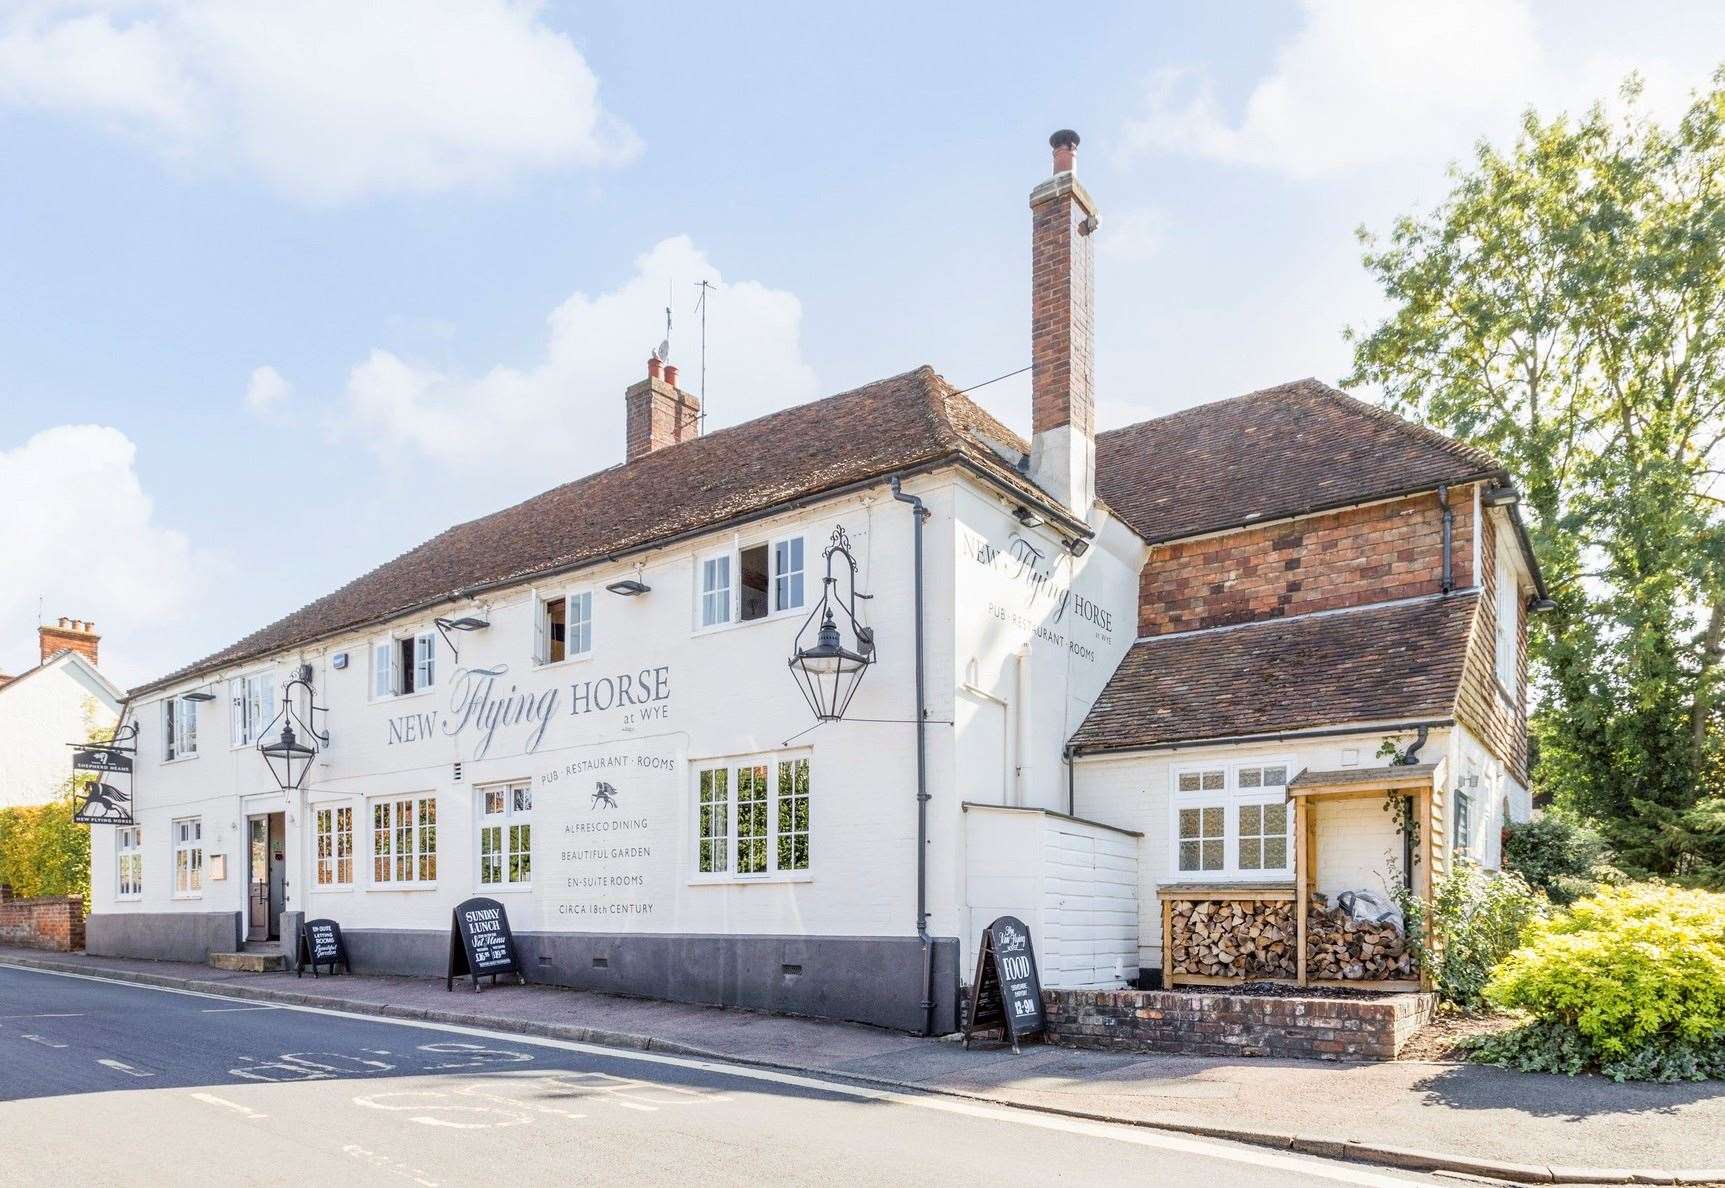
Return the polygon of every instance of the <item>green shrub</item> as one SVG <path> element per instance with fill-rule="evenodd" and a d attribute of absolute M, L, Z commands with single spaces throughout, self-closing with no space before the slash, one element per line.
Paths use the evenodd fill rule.
<path fill-rule="evenodd" d="M 1526 945 L 1504 959 L 1488 985 L 1486 999 L 1500 1007 L 1528 1012 L 1533 1025 L 1480 1044 L 1476 1056 L 1485 1061 L 1523 1068 L 1572 1073 L 1590 1065 L 1619 1080 L 1697 1079 L 1725 1075 L 1725 894 L 1647 885 L 1603 890 L 1530 929 Z"/>
<path fill-rule="evenodd" d="M 1519 946 L 1527 929 L 1544 911 L 1544 899 L 1517 874 L 1486 871 L 1466 859 L 1457 858 L 1447 873 L 1434 881 L 1430 913 L 1416 895 L 1397 884 L 1396 897 L 1404 915 L 1408 938 L 1422 969 L 1430 971 L 1436 990 L 1444 1000 L 1469 1010 L 1483 1005 L 1485 988 L 1497 963 Z"/>
<path fill-rule="evenodd" d="M 20 898 L 71 895 L 81 895 L 88 910 L 90 887 L 90 826 L 73 823 L 74 798 L 69 790 L 58 800 L 45 805 L 0 809 L 0 884 L 9 884 Z"/>
<path fill-rule="evenodd" d="M 1504 866 L 1522 876 L 1534 889 L 1544 892 L 1553 903 L 1566 904 L 1594 892 L 1601 883 L 1620 881 L 1622 876 L 1608 865 L 1604 839 L 1596 831 L 1549 813 L 1532 820 L 1506 826 L 1503 846 Z"/>

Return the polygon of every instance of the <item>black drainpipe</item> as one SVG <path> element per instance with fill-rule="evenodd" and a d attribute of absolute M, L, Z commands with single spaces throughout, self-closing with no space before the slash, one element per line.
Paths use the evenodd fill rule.
<path fill-rule="evenodd" d="M 927 929 L 927 807 L 929 799 L 926 772 L 926 694 L 924 645 L 923 524 L 930 515 L 920 498 L 902 493 L 900 476 L 894 475 L 891 480 L 893 499 L 912 505 L 914 532 L 915 693 L 916 697 L 917 801 L 918 820 L 917 841 L 917 934 L 921 944 L 923 997 L 921 1005 L 924 1017 L 923 1036 L 932 1036 L 934 1004 L 933 989 L 932 940 Z"/>
<path fill-rule="evenodd" d="M 1437 495 L 1442 513 L 1442 567 L 1441 590 L 1444 595 L 1453 591 L 1453 569 L 1452 565 L 1454 512 L 1449 500 L 1447 485 L 1438 485 Z"/>

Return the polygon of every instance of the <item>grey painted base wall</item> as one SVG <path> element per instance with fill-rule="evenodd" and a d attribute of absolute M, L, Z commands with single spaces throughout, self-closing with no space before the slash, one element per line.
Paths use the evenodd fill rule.
<path fill-rule="evenodd" d="M 529 981 L 607 993 L 859 1022 L 910 1032 L 922 1030 L 922 952 L 915 937 L 852 937 L 515 933 L 517 949 Z M 448 967 L 448 932 L 364 929 L 343 931 L 354 973 L 443 977 Z M 957 1029 L 959 994 L 959 944 L 956 938 L 936 938 L 933 948 L 935 1031 L 941 1035 Z M 298 919 L 283 919 L 283 937 L 297 936 Z M 292 962 L 297 958 L 297 945 L 283 944 Z M 469 982 L 457 983 L 456 990 L 471 993 Z"/>
<path fill-rule="evenodd" d="M 242 941 L 242 912 L 113 913 L 93 914 L 86 919 L 85 951 L 92 955 L 187 961 L 206 961 L 211 952 L 232 952 L 240 948 Z"/>

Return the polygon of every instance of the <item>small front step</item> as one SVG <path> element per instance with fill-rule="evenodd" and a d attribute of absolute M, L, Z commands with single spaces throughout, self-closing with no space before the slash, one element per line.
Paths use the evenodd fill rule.
<path fill-rule="evenodd" d="M 286 956 L 278 950 L 273 952 L 253 951 L 231 952 L 213 952 L 209 954 L 208 964 L 216 969 L 238 972 L 267 972 L 280 971 L 286 969 Z"/>

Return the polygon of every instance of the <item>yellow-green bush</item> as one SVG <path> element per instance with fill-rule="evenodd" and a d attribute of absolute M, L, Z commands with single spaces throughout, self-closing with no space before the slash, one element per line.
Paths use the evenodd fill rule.
<path fill-rule="evenodd" d="M 81 895 L 88 911 L 90 879 L 90 826 L 73 823 L 74 798 L 69 791 L 58 800 L 45 805 L 0 809 L 0 883 L 9 884 L 20 898 Z"/>
<path fill-rule="evenodd" d="M 1525 943 L 1498 966 L 1485 993 L 1494 1005 L 1531 1014 L 1535 1024 L 1518 1034 L 1488 1042 L 1480 1054 L 1493 1062 L 1573 1072 L 1592 1064 L 1618 1079 L 1683 1079 L 1715 1075 L 1725 1068 L 1725 894 L 1644 884 L 1602 891 L 1533 926 Z"/>

